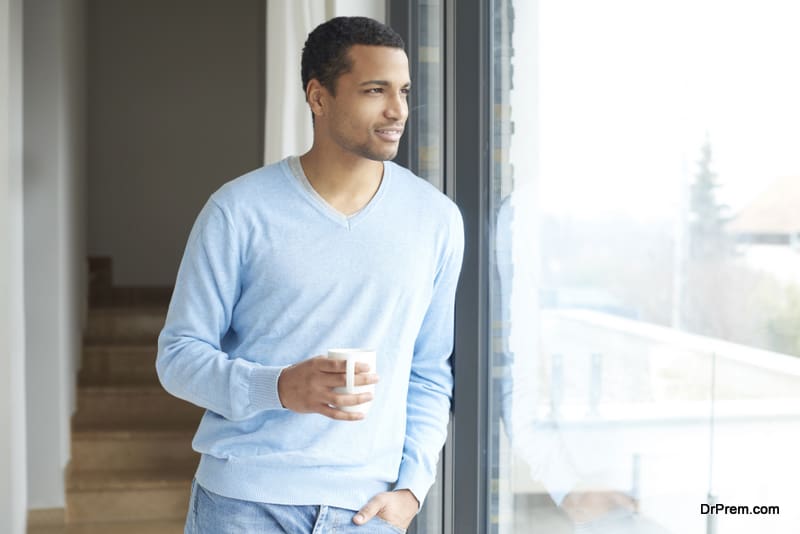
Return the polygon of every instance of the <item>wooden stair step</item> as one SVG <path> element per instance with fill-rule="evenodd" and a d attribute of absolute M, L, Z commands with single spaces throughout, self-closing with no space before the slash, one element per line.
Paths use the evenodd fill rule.
<path fill-rule="evenodd" d="M 166 425 L 196 426 L 205 410 L 173 396 L 159 386 L 127 385 L 100 385 L 96 386 L 83 386 L 78 389 L 78 409 L 73 419 L 74 424 L 78 427 L 85 428 L 95 425 L 117 425 L 121 427 L 128 425 L 144 425 L 152 421 L 159 421 Z"/>
<path fill-rule="evenodd" d="M 98 470 L 82 471 L 70 470 L 67 479 L 67 503 L 66 514 L 68 523 L 88 523 L 108 521 L 129 521 L 177 519 L 184 518 L 187 511 L 193 471 L 188 469 L 178 471 L 118 471 Z"/>
<path fill-rule="evenodd" d="M 79 376 L 79 385 L 128 384 L 147 384 L 154 385 L 159 384 L 155 366 L 157 347 L 154 343 L 140 344 L 127 343 L 115 344 L 87 344 L 83 350 L 83 359 Z"/>
<path fill-rule="evenodd" d="M 191 444 L 195 428 L 155 429 L 109 429 L 75 429 L 72 434 L 72 452 L 71 465 L 76 471 L 93 470 L 150 470 L 169 469 L 180 465 L 190 470 L 195 468 L 199 460 L 199 455 L 192 450 Z"/>
<path fill-rule="evenodd" d="M 86 491 L 103 490 L 108 491 L 136 489 L 145 489 L 183 488 L 190 483 L 194 472 L 194 468 L 151 470 L 109 470 L 105 469 L 93 470 L 75 470 L 71 466 L 66 489 L 73 491 Z"/>
<path fill-rule="evenodd" d="M 131 341 L 146 342 L 156 342 L 159 334 L 164 325 L 166 317 L 166 309 L 160 306 L 149 308 L 97 308 L 90 310 L 84 339 L 87 344 L 95 344 Z"/>
<path fill-rule="evenodd" d="M 110 264 L 107 268 L 103 265 L 102 272 L 91 272 L 92 286 L 90 293 L 90 307 L 95 308 L 107 308 L 111 307 L 120 308 L 160 307 L 167 308 L 173 291 L 172 287 L 164 287 L 156 286 L 144 287 L 140 286 L 130 287 L 111 286 L 112 274 Z"/>
<path fill-rule="evenodd" d="M 184 520 L 149 521 L 111 522 L 77 524 L 54 526 L 29 526 L 27 534 L 184 534 Z"/>
<path fill-rule="evenodd" d="M 120 421 L 110 421 L 98 423 L 93 423 L 86 425 L 73 422 L 72 428 L 73 432 L 84 433 L 96 433 L 100 434 L 109 432 L 116 433 L 154 433 L 154 434 L 175 432 L 178 433 L 192 433 L 196 431 L 199 421 L 184 421 L 179 423 L 167 421 L 155 420 L 149 421 L 130 422 Z"/>

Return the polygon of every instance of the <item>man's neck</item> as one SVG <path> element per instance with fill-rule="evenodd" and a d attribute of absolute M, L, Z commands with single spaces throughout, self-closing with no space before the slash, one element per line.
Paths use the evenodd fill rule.
<path fill-rule="evenodd" d="M 353 154 L 332 156 L 316 146 L 299 158 L 303 171 L 314 189 L 321 197 L 333 207 L 345 215 L 349 215 L 360 210 L 368 203 L 378 190 L 383 176 L 383 163 L 360 157 Z"/>

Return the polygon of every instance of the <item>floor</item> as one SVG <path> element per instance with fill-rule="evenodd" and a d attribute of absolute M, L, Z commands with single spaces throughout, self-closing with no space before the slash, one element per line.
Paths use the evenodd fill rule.
<path fill-rule="evenodd" d="M 82 525 L 54 526 L 50 526 L 32 527 L 28 529 L 28 534 L 183 534 L 183 522 L 129 522 L 127 523 L 98 523 Z"/>

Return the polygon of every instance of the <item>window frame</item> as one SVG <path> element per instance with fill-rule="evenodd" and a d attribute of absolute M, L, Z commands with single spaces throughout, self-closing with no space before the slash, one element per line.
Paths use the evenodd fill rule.
<path fill-rule="evenodd" d="M 490 388 L 489 259 L 491 236 L 490 211 L 492 96 L 493 85 L 491 65 L 491 3 L 487 0 L 464 1 L 443 0 L 444 9 L 443 18 L 444 75 L 443 190 L 461 209 L 465 230 L 464 260 L 456 297 L 453 367 L 455 384 L 450 429 L 441 460 L 443 471 L 443 534 L 488 532 L 490 519 L 489 505 L 491 429 L 489 400 Z M 419 42 L 417 37 L 418 1 L 387 0 L 388 23 L 405 39 L 413 81 L 418 72 Z M 411 114 L 396 161 L 414 170 L 421 125 Z M 417 532 L 413 524 L 408 533 Z"/>
<path fill-rule="evenodd" d="M 463 265 L 456 298 L 455 343 L 453 361 L 455 384 L 452 425 L 445 466 L 445 481 L 452 485 L 445 494 L 452 504 L 444 507 L 453 525 L 445 533 L 470 532 L 488 532 L 490 517 L 489 505 L 491 428 L 489 400 L 490 374 L 489 283 L 490 275 L 489 250 L 491 239 L 490 211 L 492 94 L 490 22 L 492 4 L 487 0 L 464 2 L 447 0 L 445 10 L 445 160 L 444 164 L 445 190 L 461 209 L 465 230 L 465 248 Z"/>
<path fill-rule="evenodd" d="M 468 532 L 487 532 L 489 524 L 488 504 L 489 490 L 489 429 L 489 252 L 490 238 L 489 207 L 491 151 L 491 122 L 490 3 L 486 0 L 468 2 L 444 1 L 444 168 L 444 191 L 461 209 L 465 228 L 465 245 L 464 260 L 456 298 L 455 339 L 453 362 L 455 384 L 450 431 L 442 458 L 444 473 L 443 533 Z M 418 48 L 416 32 L 417 3 L 400 0 L 388 0 L 389 23 L 406 39 L 413 77 L 417 70 Z M 408 126 L 407 140 L 401 145 L 398 162 L 405 165 L 414 162 L 414 150 L 418 149 L 419 123 L 412 120 Z"/>

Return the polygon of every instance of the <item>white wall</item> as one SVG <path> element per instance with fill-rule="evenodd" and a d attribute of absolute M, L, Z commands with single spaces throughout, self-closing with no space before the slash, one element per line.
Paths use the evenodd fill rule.
<path fill-rule="evenodd" d="M 26 0 L 24 15 L 24 111 L 25 181 L 24 186 L 25 260 L 27 427 L 28 457 L 28 507 L 33 508 L 56 508 L 65 506 L 64 471 L 70 456 L 70 418 L 75 406 L 75 377 L 80 356 L 86 290 L 85 208 L 85 181 L 84 34 L 85 0 Z"/>
<path fill-rule="evenodd" d="M 193 221 L 210 194 L 222 184 L 262 164 L 261 122 L 263 115 L 264 0 L 92 0 L 89 5 L 89 254 L 112 257 L 113 283 L 120 286 L 173 286 L 178 266 Z"/>
<path fill-rule="evenodd" d="M 265 4 L 280 4 L 298 10 L 296 0 L 239 0 L 230 3 L 217 0 L 93 0 L 89 2 L 89 217 L 88 254 L 113 258 L 113 284 L 121 286 L 172 286 L 193 219 L 211 192 L 230 179 L 263 164 L 264 69 L 264 40 L 273 43 L 285 54 L 285 33 L 264 32 Z M 325 15 L 363 15 L 385 21 L 385 2 L 378 0 L 311 0 Z M 289 68 L 292 102 L 279 97 L 274 108 L 279 110 L 293 102 L 302 105 L 299 48 L 291 59 L 296 64 Z M 288 152 L 297 153 L 308 148 L 310 136 L 300 132 Z M 281 139 L 294 129 L 280 124 L 271 139 Z M 282 72 L 276 73 L 267 63 L 274 84 L 282 84 Z M 310 114 L 302 111 L 299 116 L 310 124 Z"/>
<path fill-rule="evenodd" d="M 25 466 L 26 462 L 25 440 L 24 311 L 23 286 L 22 151 L 22 0 L 0 0 L 0 430 L 0 523 L 0 532 L 11 534 L 24 534 L 27 507 Z"/>

